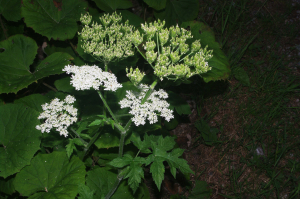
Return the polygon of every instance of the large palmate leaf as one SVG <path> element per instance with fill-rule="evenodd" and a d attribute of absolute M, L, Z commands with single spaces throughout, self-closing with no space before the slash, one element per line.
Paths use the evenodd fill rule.
<path fill-rule="evenodd" d="M 112 189 L 117 179 L 117 174 L 111 171 L 106 169 L 105 167 L 103 168 L 98 167 L 98 168 L 92 170 L 87 173 L 86 183 L 89 188 L 93 191 L 95 191 L 95 194 L 94 198 L 104 198 L 108 192 Z M 150 198 L 148 189 L 143 182 L 141 184 L 135 194 L 133 195 L 126 181 L 122 181 L 119 186 L 118 188 L 111 198 L 112 199 L 126 198 L 135 199 L 141 199 L 139 198 L 148 199 Z"/>
<path fill-rule="evenodd" d="M 37 53 L 37 45 L 34 40 L 28 37 L 21 35 L 15 35 L 4 41 L 0 42 L 0 48 L 4 49 L 4 52 L 0 53 L 0 74 L 1 78 L 0 81 L 0 93 L 5 93 L 16 92 L 26 87 L 37 80 L 51 75 L 63 73 L 62 68 L 66 65 L 70 64 L 69 60 L 73 58 L 69 54 L 60 52 L 52 54 L 42 61 L 35 69 L 35 71 L 30 71 L 30 65 L 32 64 Z"/>
<path fill-rule="evenodd" d="M 0 14 L 1 14 L 7 19 L 5 20 L 12 21 L 17 21 L 21 19 L 21 0 L 0 0 Z"/>
<path fill-rule="evenodd" d="M 45 36 L 50 40 L 52 38 L 56 40 L 64 40 L 73 38 L 77 30 L 77 24 L 76 22 L 80 20 L 81 13 L 85 12 L 84 9 L 87 4 L 80 0 L 73 1 L 75 0 L 52 1 L 38 0 L 33 1 L 29 0 L 23 0 L 23 6 L 21 11 L 26 23 L 28 27 L 32 27 L 36 32 Z"/>
<path fill-rule="evenodd" d="M 27 96 L 14 101 L 15 104 L 23 104 L 41 113 L 43 110 L 41 105 L 46 103 L 50 101 L 50 99 L 46 96 L 39 94 L 33 94 L 28 96 Z"/>
<path fill-rule="evenodd" d="M 165 8 L 166 6 L 166 4 L 167 0 L 144 0 L 144 3 L 145 1 L 148 5 L 156 10 L 160 10 Z"/>
<path fill-rule="evenodd" d="M 106 12 L 116 11 L 114 10 L 118 9 L 127 9 L 132 7 L 133 5 L 131 1 L 129 0 L 92 0 L 96 3 L 97 7 Z"/>
<path fill-rule="evenodd" d="M 78 157 L 74 157 L 69 161 L 68 157 L 67 157 L 65 152 L 54 152 L 50 154 L 38 154 L 31 162 L 30 166 L 25 167 L 21 172 L 17 174 L 14 183 L 16 190 L 24 196 L 32 196 L 29 198 L 41 198 L 48 199 L 46 198 L 74 199 L 78 192 L 78 185 L 84 185 L 85 181 L 85 177 L 86 173 L 84 164 Z"/>
<path fill-rule="evenodd" d="M 5 178 L 15 173 L 20 171 L 23 167 L 30 164 L 30 160 L 36 152 L 36 151 L 40 149 L 40 142 L 41 132 L 35 129 L 35 126 L 39 124 L 39 121 L 37 120 L 38 112 L 30 108 L 20 104 L 8 104 L 6 105 L 0 106 L 0 172 L 0 176 Z"/>
<path fill-rule="evenodd" d="M 186 28 L 189 27 L 193 36 L 193 40 L 199 39 L 202 47 L 208 46 L 208 50 L 213 50 L 213 57 L 209 60 L 208 61 L 208 65 L 212 67 L 212 70 L 207 72 L 208 73 L 201 74 L 205 82 L 220 80 L 224 80 L 228 78 L 230 74 L 230 68 L 228 59 L 221 49 L 219 44 L 215 41 L 215 37 L 213 32 L 208 26 L 201 22 L 193 21 L 188 21 L 190 22 L 186 22 L 182 23 L 182 27 Z"/>
<path fill-rule="evenodd" d="M 166 22 L 166 26 L 169 27 L 173 25 L 179 24 L 179 26 L 182 22 L 187 21 L 193 20 L 197 17 L 199 9 L 199 1 L 197 0 L 167 0 L 166 4 L 165 9 L 161 10 L 158 10 L 154 12 L 155 17 L 159 19 L 167 21 Z"/>

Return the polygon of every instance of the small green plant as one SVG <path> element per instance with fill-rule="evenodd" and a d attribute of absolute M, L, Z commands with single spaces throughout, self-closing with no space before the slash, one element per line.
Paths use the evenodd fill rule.
<path fill-rule="evenodd" d="M 214 70 L 214 62 L 211 67 L 208 61 L 214 59 L 214 48 L 208 45 L 202 48 L 200 44 L 200 38 L 193 38 L 192 32 L 178 26 L 165 27 L 165 21 L 142 24 L 140 31 L 127 21 L 123 24 L 121 15 L 116 12 L 102 15 L 95 21 L 91 15 L 76 12 L 68 19 L 81 18 L 82 30 L 78 32 L 78 55 L 75 59 L 66 52 L 54 52 L 40 62 L 34 63 L 38 44 L 33 39 L 20 35 L 14 35 L 0 43 L 0 48 L 5 50 L 0 55 L 2 61 L 0 72 L 3 78 L 0 83 L 1 93 L 16 92 L 45 77 L 66 72 L 66 76 L 55 81 L 53 90 L 44 95 L 32 94 L 14 101 L 14 104 L 0 105 L 0 141 L 3 147 L 0 148 L 0 181 L 14 188 L 0 191 L 7 195 L 17 191 L 23 196 L 34 198 L 54 197 L 59 198 L 74 198 L 79 194 L 79 198 L 137 198 L 148 197 L 149 193 L 143 182 L 145 167 L 149 166 L 153 178 L 159 190 L 166 170 L 164 162 L 168 163 L 172 175 L 176 178 L 176 172 L 180 171 L 186 174 L 193 173 L 186 161 L 181 156 L 184 150 L 176 147 L 174 137 L 162 135 L 161 120 L 171 121 L 174 117 L 174 111 L 182 104 L 173 104 L 168 102 L 169 93 L 162 88 L 163 82 L 170 81 L 184 81 L 193 76 L 206 74 L 206 80 L 224 78 L 224 74 L 208 73 Z M 68 9 L 80 9 L 84 13 L 81 2 L 71 5 L 70 1 L 54 5 L 41 1 L 34 2 L 25 1 L 22 10 L 26 22 L 45 36 L 59 38 L 61 33 L 64 39 L 72 38 L 75 34 L 72 28 L 66 28 L 67 32 L 48 32 L 55 23 L 49 23 L 39 28 L 30 16 L 31 11 L 42 12 L 42 17 L 47 18 L 40 8 L 58 8 L 61 15 L 56 15 L 50 12 L 50 20 L 68 22 L 66 18 L 60 16 L 68 17 Z M 135 64 L 127 65 L 126 73 L 129 81 L 123 79 L 124 73 L 112 73 L 118 64 L 139 53 L 147 63 L 146 67 L 150 66 L 153 73 L 148 75 L 141 71 Z M 217 64 L 216 68 L 229 72 L 227 68 Z M 81 60 L 86 58 L 87 63 L 92 60 L 93 64 L 86 64 Z M 18 56 L 21 62 L 15 60 L 12 56 Z M 118 151 L 109 152 L 110 149 Z M 103 62 L 104 68 L 100 67 Z"/>

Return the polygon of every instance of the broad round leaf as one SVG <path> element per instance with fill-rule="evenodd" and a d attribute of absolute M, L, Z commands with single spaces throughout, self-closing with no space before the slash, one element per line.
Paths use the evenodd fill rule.
<path fill-rule="evenodd" d="M 144 0 L 144 2 L 148 4 L 148 5 L 156 10 L 161 10 L 165 8 L 166 6 L 166 4 L 167 0 Z"/>
<path fill-rule="evenodd" d="M 92 0 L 96 3 L 97 7 L 106 12 L 116 11 L 114 10 L 118 9 L 127 9 L 132 7 L 133 5 L 131 1 L 129 0 Z"/>
<path fill-rule="evenodd" d="M 228 78 L 230 74 L 230 68 L 228 59 L 221 49 L 220 50 L 220 45 L 215 41 L 215 37 L 213 32 L 208 26 L 201 22 L 193 21 L 188 21 L 190 22 L 186 22 L 182 23 L 182 27 L 186 28 L 189 27 L 193 36 L 194 41 L 195 40 L 200 39 L 201 46 L 204 48 L 207 44 L 209 50 L 213 50 L 213 57 L 209 60 L 208 61 L 208 65 L 212 67 L 212 70 L 207 72 L 208 73 L 201 74 L 205 82 L 220 80 L 224 80 Z"/>
<path fill-rule="evenodd" d="M 0 14 L 1 14 L 7 19 L 5 20 L 12 21 L 17 21 L 21 19 L 21 0 L 0 0 Z"/>
<path fill-rule="evenodd" d="M 85 181 L 85 175 L 86 173 L 84 163 L 77 157 L 73 157 L 70 162 L 65 152 L 54 152 L 50 154 L 39 154 L 31 161 L 31 165 L 24 168 L 21 172 L 17 174 L 14 183 L 16 190 L 24 196 L 32 196 L 29 198 L 37 198 L 50 199 L 54 198 L 65 199 L 74 199 L 78 192 L 78 185 L 84 185 Z"/>
<path fill-rule="evenodd" d="M 182 22 L 187 21 L 193 20 L 197 17 L 199 10 L 199 1 L 197 0 L 167 0 L 167 2 L 164 10 L 156 11 L 154 13 L 155 17 L 159 19 L 167 21 L 166 22 L 166 26 L 169 27 L 173 25 L 181 24 Z"/>
<path fill-rule="evenodd" d="M 29 0 L 23 0 L 23 6 L 21 11 L 26 23 L 28 27 L 32 27 L 36 32 L 45 36 L 50 40 L 52 38 L 56 40 L 63 40 L 70 39 L 74 37 L 77 30 L 77 21 L 79 21 L 81 14 L 86 6 L 86 3 L 80 0 L 66 0 L 58 2 L 59 1 L 43 0 L 37 0 L 33 1 Z"/>
<path fill-rule="evenodd" d="M 4 41 L 0 42 L 0 48 L 4 49 L 4 52 L 0 53 L 0 77 L 1 75 L 0 84 L 0 93 L 5 93 L 16 92 L 26 87 L 37 80 L 51 75 L 63 73 L 62 68 L 66 65 L 70 64 L 69 60 L 73 58 L 69 54 L 60 52 L 54 53 L 49 56 L 40 63 L 36 68 L 34 72 L 30 71 L 30 67 L 37 53 L 37 46 L 34 40 L 28 37 L 21 35 L 15 35 Z"/>
<path fill-rule="evenodd" d="M 20 104 L 9 104 L 0 106 L 0 170 L 0 176 L 5 178 L 13 174 L 18 172 L 25 166 L 30 164 L 30 161 L 36 152 L 36 151 L 40 149 L 40 142 L 41 132 L 35 129 L 35 126 L 39 124 L 38 118 L 38 112 L 32 109 Z"/>

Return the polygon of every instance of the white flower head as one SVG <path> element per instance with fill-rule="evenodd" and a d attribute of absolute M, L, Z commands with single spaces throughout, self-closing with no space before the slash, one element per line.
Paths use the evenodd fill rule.
<path fill-rule="evenodd" d="M 71 76 L 71 83 L 76 90 L 89 90 L 90 88 L 94 88 L 95 90 L 99 90 L 99 87 L 102 86 L 104 87 L 104 90 L 116 91 L 117 89 L 122 87 L 122 85 L 121 84 L 117 82 L 117 77 L 113 74 L 108 72 L 102 71 L 102 69 L 95 65 L 93 66 L 89 66 L 85 65 L 80 67 L 78 66 L 74 66 L 68 65 L 62 70 L 64 71 L 68 74 L 72 73 L 75 74 Z"/>
<path fill-rule="evenodd" d="M 68 95 L 63 101 L 61 101 L 57 98 L 53 99 L 51 103 L 50 104 L 46 103 L 42 105 L 43 112 L 39 115 L 38 119 L 45 119 L 44 123 L 36 126 L 36 130 L 41 130 L 42 133 L 47 132 L 48 134 L 53 127 L 56 131 L 60 132 L 60 135 L 64 135 L 67 138 L 68 134 L 67 128 L 72 124 L 77 121 L 77 109 L 72 106 L 71 104 L 75 102 L 76 99 L 72 96 Z"/>
<path fill-rule="evenodd" d="M 147 122 L 145 121 L 148 120 L 150 124 L 156 123 L 158 121 L 157 114 L 160 113 L 160 116 L 165 118 L 168 122 L 169 121 L 173 118 L 174 118 L 173 111 L 168 108 L 169 107 L 169 103 L 167 103 L 164 99 L 168 98 L 168 94 L 163 90 L 161 89 L 157 91 L 152 92 L 148 99 L 142 105 L 142 101 L 146 94 L 149 89 L 148 85 L 141 84 L 140 87 L 142 91 L 137 95 L 136 95 L 131 91 L 126 91 L 127 93 L 125 98 L 118 103 L 121 105 L 121 108 L 130 108 L 130 109 L 129 113 L 133 115 L 132 121 L 134 122 L 136 126 L 143 125 Z"/>

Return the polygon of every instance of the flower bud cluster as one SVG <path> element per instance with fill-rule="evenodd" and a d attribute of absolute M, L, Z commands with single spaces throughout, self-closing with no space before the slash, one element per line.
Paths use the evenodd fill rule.
<path fill-rule="evenodd" d="M 128 68 L 126 68 L 127 77 L 128 77 L 133 84 L 137 86 L 142 80 L 145 75 L 145 73 L 143 73 L 138 69 L 140 68 L 135 68 L 137 69 L 133 70 L 132 66 L 128 72 Z"/>
<path fill-rule="evenodd" d="M 57 98 L 53 99 L 50 104 L 46 103 L 42 105 L 43 112 L 39 115 L 38 119 L 45 119 L 44 123 L 36 126 L 36 130 L 41 130 L 42 133 L 47 132 L 48 134 L 53 127 L 56 131 L 60 132 L 60 135 L 64 135 L 67 138 L 68 134 L 67 128 L 72 124 L 77 121 L 77 109 L 73 107 L 72 103 L 74 103 L 76 99 L 72 96 L 68 95 L 63 101 L 61 101 Z"/>
<path fill-rule="evenodd" d="M 121 105 L 121 108 L 130 108 L 130 112 L 129 113 L 133 115 L 132 121 L 134 122 L 136 126 L 143 125 L 145 125 L 146 121 L 146 119 L 148 120 L 150 124 L 156 123 L 158 120 L 157 114 L 160 113 L 160 116 L 165 118 L 168 122 L 169 121 L 173 118 L 174 118 L 173 111 L 169 109 L 169 105 L 164 99 L 168 98 L 168 94 L 163 90 L 161 89 L 157 91 L 152 92 L 148 99 L 142 105 L 142 101 L 146 94 L 149 89 L 150 88 L 146 85 L 142 84 L 140 86 L 141 92 L 137 95 L 136 95 L 131 91 L 127 91 L 126 98 L 125 98 L 118 103 Z"/>
<path fill-rule="evenodd" d="M 212 57 L 212 51 L 207 51 L 207 48 L 201 50 L 201 45 L 199 40 L 194 41 L 191 45 L 187 44 L 187 40 L 192 39 L 191 32 L 177 26 L 168 28 L 164 28 L 165 22 L 158 21 L 156 22 L 147 24 L 147 23 L 141 25 L 144 34 L 140 35 L 137 31 L 132 35 L 134 35 L 131 40 L 136 48 L 141 44 L 144 36 L 145 36 L 146 40 L 143 45 L 143 47 L 146 52 L 145 57 L 149 64 L 153 67 L 155 75 L 159 77 L 160 79 L 167 78 L 177 79 L 181 78 L 185 79 L 197 74 L 204 73 L 212 69 L 208 65 L 207 61 Z"/>
<path fill-rule="evenodd" d="M 80 20 L 83 25 L 89 25 L 90 24 L 92 20 L 92 16 L 88 14 L 83 14 L 85 15 L 81 14 Z"/>
<path fill-rule="evenodd" d="M 90 88 L 94 88 L 95 90 L 99 90 L 99 87 L 102 86 L 104 87 L 104 90 L 116 91 L 117 89 L 122 87 L 122 85 L 121 84 L 117 82 L 117 77 L 113 74 L 108 72 L 102 71 L 102 69 L 95 65 L 93 66 L 89 66 L 85 65 L 80 67 L 78 66 L 67 65 L 63 70 L 64 71 L 68 74 L 72 73 L 75 74 L 71 76 L 71 83 L 73 87 L 77 90 L 89 90 Z"/>
<path fill-rule="evenodd" d="M 125 58 L 134 54 L 132 47 L 131 38 L 133 28 L 126 20 L 125 24 L 121 24 L 122 17 L 115 12 L 111 15 L 105 14 L 100 18 L 101 24 L 94 22 L 90 25 L 87 23 L 91 17 L 90 15 L 84 15 L 81 22 L 86 25 L 79 34 L 83 42 L 82 49 L 83 47 L 84 52 L 93 55 L 97 60 L 108 63 L 114 61 Z"/>

